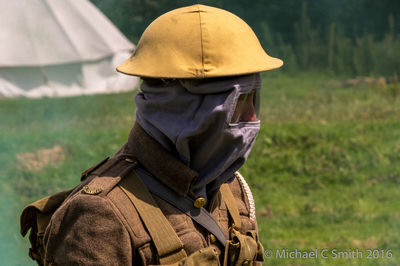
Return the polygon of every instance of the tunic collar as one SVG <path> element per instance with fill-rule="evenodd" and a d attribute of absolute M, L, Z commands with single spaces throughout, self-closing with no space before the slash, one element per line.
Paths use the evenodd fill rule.
<path fill-rule="evenodd" d="M 183 197 L 187 196 L 191 192 L 191 188 L 197 177 L 198 173 L 184 164 L 164 148 L 154 139 L 148 134 L 144 130 L 138 123 L 135 123 L 130 133 L 128 140 L 121 149 L 114 157 L 127 156 L 131 156 L 137 159 L 142 166 L 155 177 L 160 181 L 178 194 Z"/>

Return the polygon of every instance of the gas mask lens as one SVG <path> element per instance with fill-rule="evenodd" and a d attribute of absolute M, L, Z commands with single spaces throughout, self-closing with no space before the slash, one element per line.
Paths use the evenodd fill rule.
<path fill-rule="evenodd" d="M 231 119 L 231 124 L 235 124 L 241 122 L 254 122 L 258 120 L 259 108 L 259 99 L 257 90 L 253 90 L 248 93 L 244 94 L 241 94 L 238 99 L 235 109 L 235 110 Z"/>

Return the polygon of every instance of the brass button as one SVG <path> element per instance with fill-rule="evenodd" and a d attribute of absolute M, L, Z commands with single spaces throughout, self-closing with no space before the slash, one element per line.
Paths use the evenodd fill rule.
<path fill-rule="evenodd" d="M 209 238 L 210 236 L 210 241 L 213 245 L 216 241 L 216 237 L 212 234 L 210 234 Z"/>
<path fill-rule="evenodd" d="M 132 163 L 134 162 L 135 161 L 130 158 L 126 158 L 125 161 L 131 163 Z"/>
<path fill-rule="evenodd" d="M 96 195 L 102 192 L 102 189 L 101 188 L 97 188 L 93 189 L 86 185 L 83 188 L 83 192 L 86 194 L 92 195 Z"/>
<path fill-rule="evenodd" d="M 245 266 L 251 265 L 251 262 L 253 261 L 246 259 L 243 263 L 242 265 Z"/>
<path fill-rule="evenodd" d="M 203 207 L 206 203 L 206 199 L 202 197 L 200 197 L 196 199 L 194 203 L 194 207 L 199 208 Z"/>

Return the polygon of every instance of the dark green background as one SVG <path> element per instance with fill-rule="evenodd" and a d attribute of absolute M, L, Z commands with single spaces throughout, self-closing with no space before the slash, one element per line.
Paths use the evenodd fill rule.
<path fill-rule="evenodd" d="M 260 0 L 247 1 L 239 0 L 195 1 L 139 0 L 92 0 L 121 30 L 129 38 L 136 44 L 142 33 L 149 23 L 162 14 L 172 9 L 198 3 L 223 8 L 236 14 L 242 18 L 253 28 L 267 52 L 272 55 L 284 59 L 286 65 L 282 70 L 293 72 L 308 70 L 324 70 L 343 75 L 392 75 L 400 70 L 399 58 L 400 54 L 399 34 L 400 26 L 400 1 L 390 0 L 277 0 L 264 1 Z"/>

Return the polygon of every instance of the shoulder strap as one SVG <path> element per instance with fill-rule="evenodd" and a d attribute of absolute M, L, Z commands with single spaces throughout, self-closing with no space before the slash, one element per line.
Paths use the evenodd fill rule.
<path fill-rule="evenodd" d="M 136 208 L 156 247 L 160 264 L 170 264 L 178 261 L 186 257 L 187 257 L 183 244 L 170 224 L 162 212 L 146 187 L 146 186 L 133 170 L 130 175 L 123 179 L 119 184 L 122 190 L 129 198 Z"/>
<path fill-rule="evenodd" d="M 203 208 L 204 207 L 198 208 L 194 207 L 194 201 L 188 197 L 182 197 L 177 194 L 160 182 L 149 173 L 142 168 L 136 168 L 135 170 L 140 177 L 143 182 L 146 186 L 151 192 L 169 203 L 190 217 L 196 222 L 204 228 L 215 236 L 220 242 L 224 247 L 226 243 L 227 238 L 221 229 L 218 224 L 208 211 Z"/>
<path fill-rule="evenodd" d="M 241 220 L 239 211 L 237 206 L 236 201 L 228 184 L 226 183 L 221 185 L 220 190 L 222 194 L 223 200 L 224 200 L 227 207 L 229 213 L 232 218 L 233 222 L 233 226 L 236 230 L 240 230 L 241 228 Z"/>

